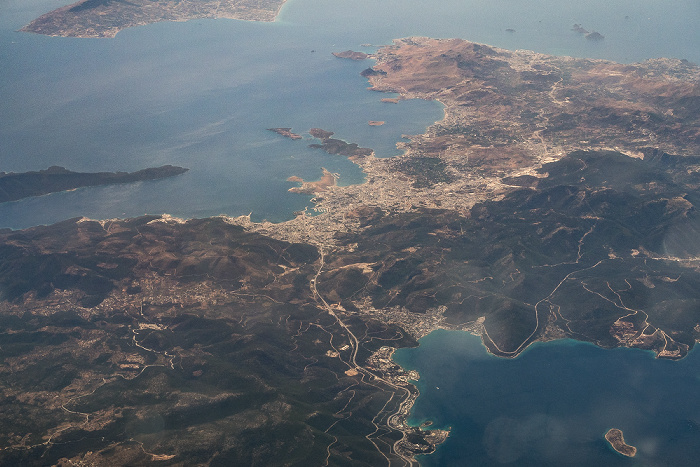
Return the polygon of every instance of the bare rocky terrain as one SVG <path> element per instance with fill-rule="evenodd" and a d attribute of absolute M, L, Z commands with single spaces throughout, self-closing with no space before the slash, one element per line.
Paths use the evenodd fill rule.
<path fill-rule="evenodd" d="M 390 361 L 393 348 L 416 345 L 417 339 L 437 328 L 460 329 L 480 335 L 490 353 L 513 358 L 534 341 L 570 337 L 608 348 L 626 346 L 652 350 L 659 358 L 682 359 L 700 338 L 700 274 L 697 242 L 700 177 L 700 69 L 684 61 L 664 59 L 629 65 L 503 50 L 460 40 L 409 38 L 378 50 L 374 67 L 363 72 L 376 92 L 399 92 L 399 98 L 437 99 L 445 105 L 445 118 L 403 144 L 405 155 L 381 160 L 370 150 L 332 137 L 332 128 L 309 130 L 329 157 L 348 157 L 366 172 L 366 183 L 353 186 L 313 185 L 315 215 L 302 212 L 286 223 L 252 223 L 248 217 L 181 221 L 166 216 L 100 221 L 73 219 L 52 226 L 0 232 L 0 366 L 1 416 L 0 464 L 189 464 L 342 465 L 414 465 L 414 454 L 430 452 L 448 433 L 408 427 L 404 421 L 416 394 L 411 375 Z M 289 145 L 307 143 L 278 130 Z"/>

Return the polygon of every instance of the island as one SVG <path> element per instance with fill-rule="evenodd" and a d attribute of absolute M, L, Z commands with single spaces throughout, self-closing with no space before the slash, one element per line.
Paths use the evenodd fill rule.
<path fill-rule="evenodd" d="M 697 305 L 700 301 L 700 247 L 690 234 L 700 229 L 700 68 L 684 60 L 658 59 L 632 64 L 511 51 L 458 39 L 409 37 L 377 50 L 371 72 L 362 72 L 379 99 L 435 99 L 444 105 L 444 118 L 398 145 L 403 155 L 378 159 L 370 148 L 337 139 L 329 129 L 311 129 L 316 148 L 351 159 L 367 175 L 364 184 L 330 187 L 314 198 L 313 207 L 282 223 L 252 222 L 250 216 L 184 220 L 163 216 L 100 220 L 72 219 L 49 226 L 0 231 L 0 376 L 0 463 L 10 465 L 52 464 L 135 465 L 158 462 L 222 465 L 416 465 L 415 455 L 431 452 L 450 435 L 448 431 L 411 426 L 407 420 L 419 390 L 411 383 L 420 377 L 391 360 L 395 348 L 417 345 L 417 339 L 437 329 L 461 330 L 479 335 L 489 353 L 513 359 L 534 342 L 570 338 L 607 348 L 630 347 L 651 350 L 658 358 L 683 359 L 700 338 Z M 612 432 L 608 442 L 622 449 L 622 433 Z"/>
<path fill-rule="evenodd" d="M 580 34 L 589 34 L 590 32 L 581 26 L 581 25 L 577 23 L 573 25 L 571 30 Z"/>
<path fill-rule="evenodd" d="M 54 36 L 77 37 L 113 37 L 122 29 L 164 21 L 184 21 L 200 18 L 223 18 L 256 21 L 273 21 L 286 0 L 132 0 L 128 1 L 110 0 L 82 0 L 76 3 L 56 9 L 39 17 L 23 27 L 21 31 Z"/>
<path fill-rule="evenodd" d="M 326 153 L 334 155 L 342 155 L 347 157 L 351 160 L 356 160 L 373 154 L 372 149 L 359 147 L 359 145 L 355 143 L 350 143 L 331 137 L 335 134 L 332 132 L 317 128 L 313 128 L 309 130 L 309 134 L 315 138 L 321 140 L 321 144 L 314 143 L 309 145 L 310 147 L 324 150 Z"/>
<path fill-rule="evenodd" d="M 583 35 L 587 40 L 594 41 L 600 41 L 606 37 L 595 31 L 589 31 L 584 28 L 579 24 L 574 24 L 571 30 L 578 33 Z"/>
<path fill-rule="evenodd" d="M 629 457 L 634 457 L 637 451 L 636 447 L 629 445 L 625 443 L 623 434 L 622 430 L 611 428 L 605 435 L 605 439 L 607 440 L 614 450 L 623 455 Z"/>
<path fill-rule="evenodd" d="M 23 198 L 41 195 L 84 187 L 130 183 L 138 181 L 154 180 L 171 177 L 185 173 L 189 169 L 170 165 L 166 165 L 161 167 L 149 168 L 130 173 L 124 172 L 106 172 L 90 173 L 74 172 L 58 166 L 52 166 L 45 170 L 16 173 L 8 173 L 0 172 L 0 203 L 19 200 Z"/>
<path fill-rule="evenodd" d="M 291 128 L 269 128 L 268 130 L 276 133 L 282 136 L 295 140 L 302 139 L 302 136 L 298 134 L 291 132 Z"/>
<path fill-rule="evenodd" d="M 366 53 L 349 50 L 342 52 L 334 52 L 333 55 L 339 58 L 342 58 L 354 60 L 365 60 L 370 56 Z"/>

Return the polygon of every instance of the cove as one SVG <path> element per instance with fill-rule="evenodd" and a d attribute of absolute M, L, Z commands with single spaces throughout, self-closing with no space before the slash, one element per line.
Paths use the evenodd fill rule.
<path fill-rule="evenodd" d="M 418 458 L 422 466 L 518 465 L 694 465 L 700 453 L 700 399 L 697 395 L 700 378 L 700 354 L 694 350 L 682 361 L 658 360 L 649 352 L 625 348 L 606 350 L 591 344 L 567 339 L 532 345 L 515 359 L 502 359 L 487 353 L 479 337 L 460 331 L 437 330 L 422 338 L 419 347 L 398 349 L 394 354 L 394 360 L 403 367 L 420 372 L 420 379 L 415 383 L 420 392 L 408 422 L 416 426 L 430 420 L 435 428 L 451 428 L 450 438 L 432 454 Z M 609 428 L 621 428 L 627 443 L 638 448 L 635 458 L 627 458 L 615 452 L 603 438 Z"/>

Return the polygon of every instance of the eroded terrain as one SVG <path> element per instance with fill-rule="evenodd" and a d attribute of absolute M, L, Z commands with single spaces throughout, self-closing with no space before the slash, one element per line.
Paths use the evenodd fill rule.
<path fill-rule="evenodd" d="M 655 60 L 633 65 L 507 51 L 465 41 L 410 38 L 376 52 L 376 65 L 363 73 L 376 91 L 399 92 L 399 98 L 439 99 L 445 106 L 445 118 L 402 145 L 406 155 L 379 160 L 371 150 L 332 137 L 330 129 L 309 130 L 329 157 L 348 157 L 366 172 L 365 184 L 343 187 L 328 183 L 306 186 L 314 195 L 316 216 L 303 212 L 287 223 L 251 223 L 249 217 L 182 221 L 160 216 L 116 221 L 71 220 L 56 225 L 0 234 L 0 284 L 3 414 L 2 463 L 115 463 L 317 465 L 411 465 L 415 453 L 430 452 L 448 433 L 407 427 L 404 420 L 417 393 L 408 380 L 417 379 L 390 361 L 393 348 L 409 345 L 436 328 L 461 329 L 480 335 L 489 351 L 504 358 L 516 356 L 533 341 L 570 337 L 607 347 L 628 346 L 651 350 L 663 358 L 682 358 L 700 337 L 700 276 L 697 245 L 700 174 L 700 70 L 680 60 Z M 279 129 L 290 145 L 305 143 L 287 128 Z"/>
<path fill-rule="evenodd" d="M 404 398 L 413 391 L 401 369 L 377 358 L 374 373 L 359 365 L 386 344 L 412 345 L 416 342 L 396 327 L 372 319 L 340 321 L 313 285 L 323 266 L 323 252 L 312 246 L 272 240 L 217 219 L 181 223 L 168 218 L 146 217 L 125 221 L 70 220 L 56 225 L 3 234 L 0 279 L 2 290 L 2 358 L 0 463 L 7 465 L 72 464 L 109 465 L 142 463 L 237 465 L 316 465 L 333 464 L 376 465 L 389 459 L 402 460 L 393 451 L 412 453 L 410 445 L 402 449 L 402 435 L 386 427 L 389 416 L 402 423 Z"/>

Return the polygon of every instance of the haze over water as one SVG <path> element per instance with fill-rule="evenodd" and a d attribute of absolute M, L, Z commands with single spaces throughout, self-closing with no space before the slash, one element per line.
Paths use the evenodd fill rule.
<path fill-rule="evenodd" d="M 673 465 L 677 466 L 694 465 L 700 454 L 700 399 L 697 394 L 700 377 L 700 354 L 695 350 L 679 362 L 655 359 L 651 352 L 622 348 L 607 351 L 588 343 L 566 340 L 534 344 L 516 359 L 504 359 L 487 354 L 479 337 L 464 332 L 439 330 L 421 339 L 419 348 L 396 350 L 393 359 L 407 369 L 417 369 L 422 377 L 416 383 L 421 393 L 414 406 L 410 422 L 417 425 L 429 420 L 438 428 L 453 427 L 450 438 L 432 455 L 421 456 L 420 463 L 425 466 L 548 465 Z M 628 459 L 614 452 L 603 437 L 609 428 L 623 429 L 626 442 L 638 448 L 636 458 Z"/>
<path fill-rule="evenodd" d="M 300 134 L 315 126 L 334 131 L 337 137 L 374 149 L 381 158 L 400 154 L 394 147 L 403 134 L 415 134 L 442 117 L 442 109 L 436 102 L 406 101 L 396 105 L 380 103 L 380 94 L 366 91 L 367 81 L 358 74 L 372 63 L 334 59 L 331 52 L 349 49 L 372 51 L 361 44 L 387 44 L 394 38 L 416 35 L 463 38 L 508 48 L 528 48 L 543 52 L 631 61 L 660 56 L 676 56 L 700 62 L 694 23 L 700 16 L 698 4 L 691 0 L 675 1 L 673 10 L 653 1 L 589 2 L 585 5 L 559 1 L 450 1 L 289 0 L 276 23 L 257 23 L 229 20 L 196 20 L 184 23 L 162 23 L 123 30 L 113 39 L 54 38 L 14 32 L 34 18 L 63 4 L 54 0 L 1 0 L 0 13 L 0 171 L 29 171 L 60 165 L 76 171 L 129 171 L 167 163 L 191 168 L 184 176 L 155 182 L 84 189 L 0 205 L 0 227 L 21 228 L 77 216 L 104 218 L 166 213 L 186 217 L 253 214 L 253 220 L 283 221 L 310 204 L 309 196 L 287 193 L 289 175 L 317 180 L 323 167 L 341 174 L 340 184 L 360 183 L 364 175 L 349 161 L 306 147 L 311 141 L 290 141 L 265 130 L 271 127 L 291 127 Z M 569 29 L 575 22 L 606 35 L 606 40 L 595 44 Z M 368 120 L 386 120 L 384 127 L 369 127 Z"/>

